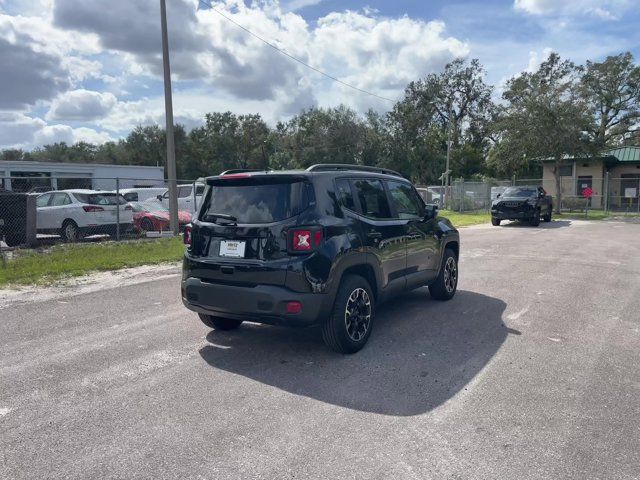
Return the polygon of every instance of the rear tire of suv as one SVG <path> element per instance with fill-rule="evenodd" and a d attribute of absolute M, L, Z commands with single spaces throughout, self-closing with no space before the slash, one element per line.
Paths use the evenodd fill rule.
<path fill-rule="evenodd" d="M 199 313 L 201 314 L 198 314 L 201 321 L 207 326 L 214 329 L 219 330 L 231 330 L 236 329 L 244 322 L 241 320 L 239 320 L 213 316 Z"/>
<path fill-rule="evenodd" d="M 492 225 L 495 226 L 499 226 L 501 222 L 501 219 L 496 218 L 492 217 L 491 220 Z"/>
<path fill-rule="evenodd" d="M 447 248 L 445 251 L 439 275 L 433 284 L 429 285 L 429 291 L 432 298 L 442 301 L 450 300 L 455 294 L 457 289 L 458 275 L 458 260 L 453 250 Z"/>
<path fill-rule="evenodd" d="M 325 344 L 331 349 L 339 353 L 350 354 L 357 352 L 364 347 L 372 331 L 375 311 L 375 302 L 369 283 L 362 277 L 355 275 L 348 275 L 342 280 L 336 296 L 333 309 L 329 317 L 322 325 L 322 334 Z"/>
<path fill-rule="evenodd" d="M 61 231 L 61 235 L 62 239 L 66 242 L 73 243 L 78 241 L 81 239 L 80 230 L 77 225 L 73 220 L 68 220 L 64 222 Z"/>

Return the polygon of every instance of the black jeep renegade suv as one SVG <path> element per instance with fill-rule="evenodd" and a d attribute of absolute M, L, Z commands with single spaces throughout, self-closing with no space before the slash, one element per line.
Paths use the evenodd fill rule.
<path fill-rule="evenodd" d="M 208 186 L 199 213 L 185 233 L 186 250 L 183 263 L 182 298 L 186 307 L 196 312 L 207 326 L 223 330 L 237 328 L 244 320 L 271 324 L 302 325 L 321 324 L 325 344 L 338 352 L 354 353 L 363 347 L 372 331 L 376 304 L 405 291 L 428 285 L 431 296 L 439 300 L 450 300 L 455 294 L 458 278 L 459 234 L 448 220 L 437 216 L 436 207 L 425 205 L 412 184 L 398 173 L 385 169 L 344 165 L 315 165 L 304 171 L 232 171 L 207 179 Z"/>

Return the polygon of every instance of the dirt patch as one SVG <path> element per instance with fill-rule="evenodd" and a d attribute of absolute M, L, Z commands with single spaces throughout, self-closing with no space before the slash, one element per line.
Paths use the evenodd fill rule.
<path fill-rule="evenodd" d="M 59 299 L 112 288 L 168 278 L 180 275 L 181 263 L 176 263 L 143 266 L 104 272 L 99 272 L 77 277 L 60 280 L 49 286 L 18 286 L 4 289 L 0 289 L 0 310 L 18 304 L 37 302 L 53 299 Z"/>

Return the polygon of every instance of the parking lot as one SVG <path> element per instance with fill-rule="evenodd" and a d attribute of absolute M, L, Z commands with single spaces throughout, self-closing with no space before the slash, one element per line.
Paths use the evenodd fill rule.
<path fill-rule="evenodd" d="M 315 329 L 293 329 L 247 324 L 234 332 L 211 332 L 180 303 L 178 268 L 156 279 L 146 276 L 105 290 L 87 289 L 48 299 L 0 304 L 0 478 L 207 478 L 216 479 L 291 478 L 540 479 L 576 478 L 638 479 L 640 458 L 640 224 L 562 220 L 532 228 L 515 222 L 501 227 L 481 226 L 463 229 L 459 292 L 451 302 L 433 302 L 423 288 L 379 308 L 375 330 L 366 349 L 350 357 L 328 352 Z"/>

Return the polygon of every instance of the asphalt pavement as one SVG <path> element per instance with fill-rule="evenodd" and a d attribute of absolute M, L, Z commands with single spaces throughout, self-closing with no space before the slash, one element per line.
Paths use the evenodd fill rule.
<path fill-rule="evenodd" d="M 357 355 L 341 356 L 324 349 L 317 329 L 294 329 L 246 324 L 235 332 L 212 332 L 179 302 L 179 273 L 97 291 L 69 292 L 56 298 L 0 307 L 0 479 L 82 478 L 341 479 L 640 479 L 640 225 L 606 222 L 557 221 L 534 228 L 516 223 L 498 227 L 483 226 L 461 229 L 462 245 L 459 292 L 451 302 L 434 302 L 422 288 L 381 307 L 369 345 Z"/>

